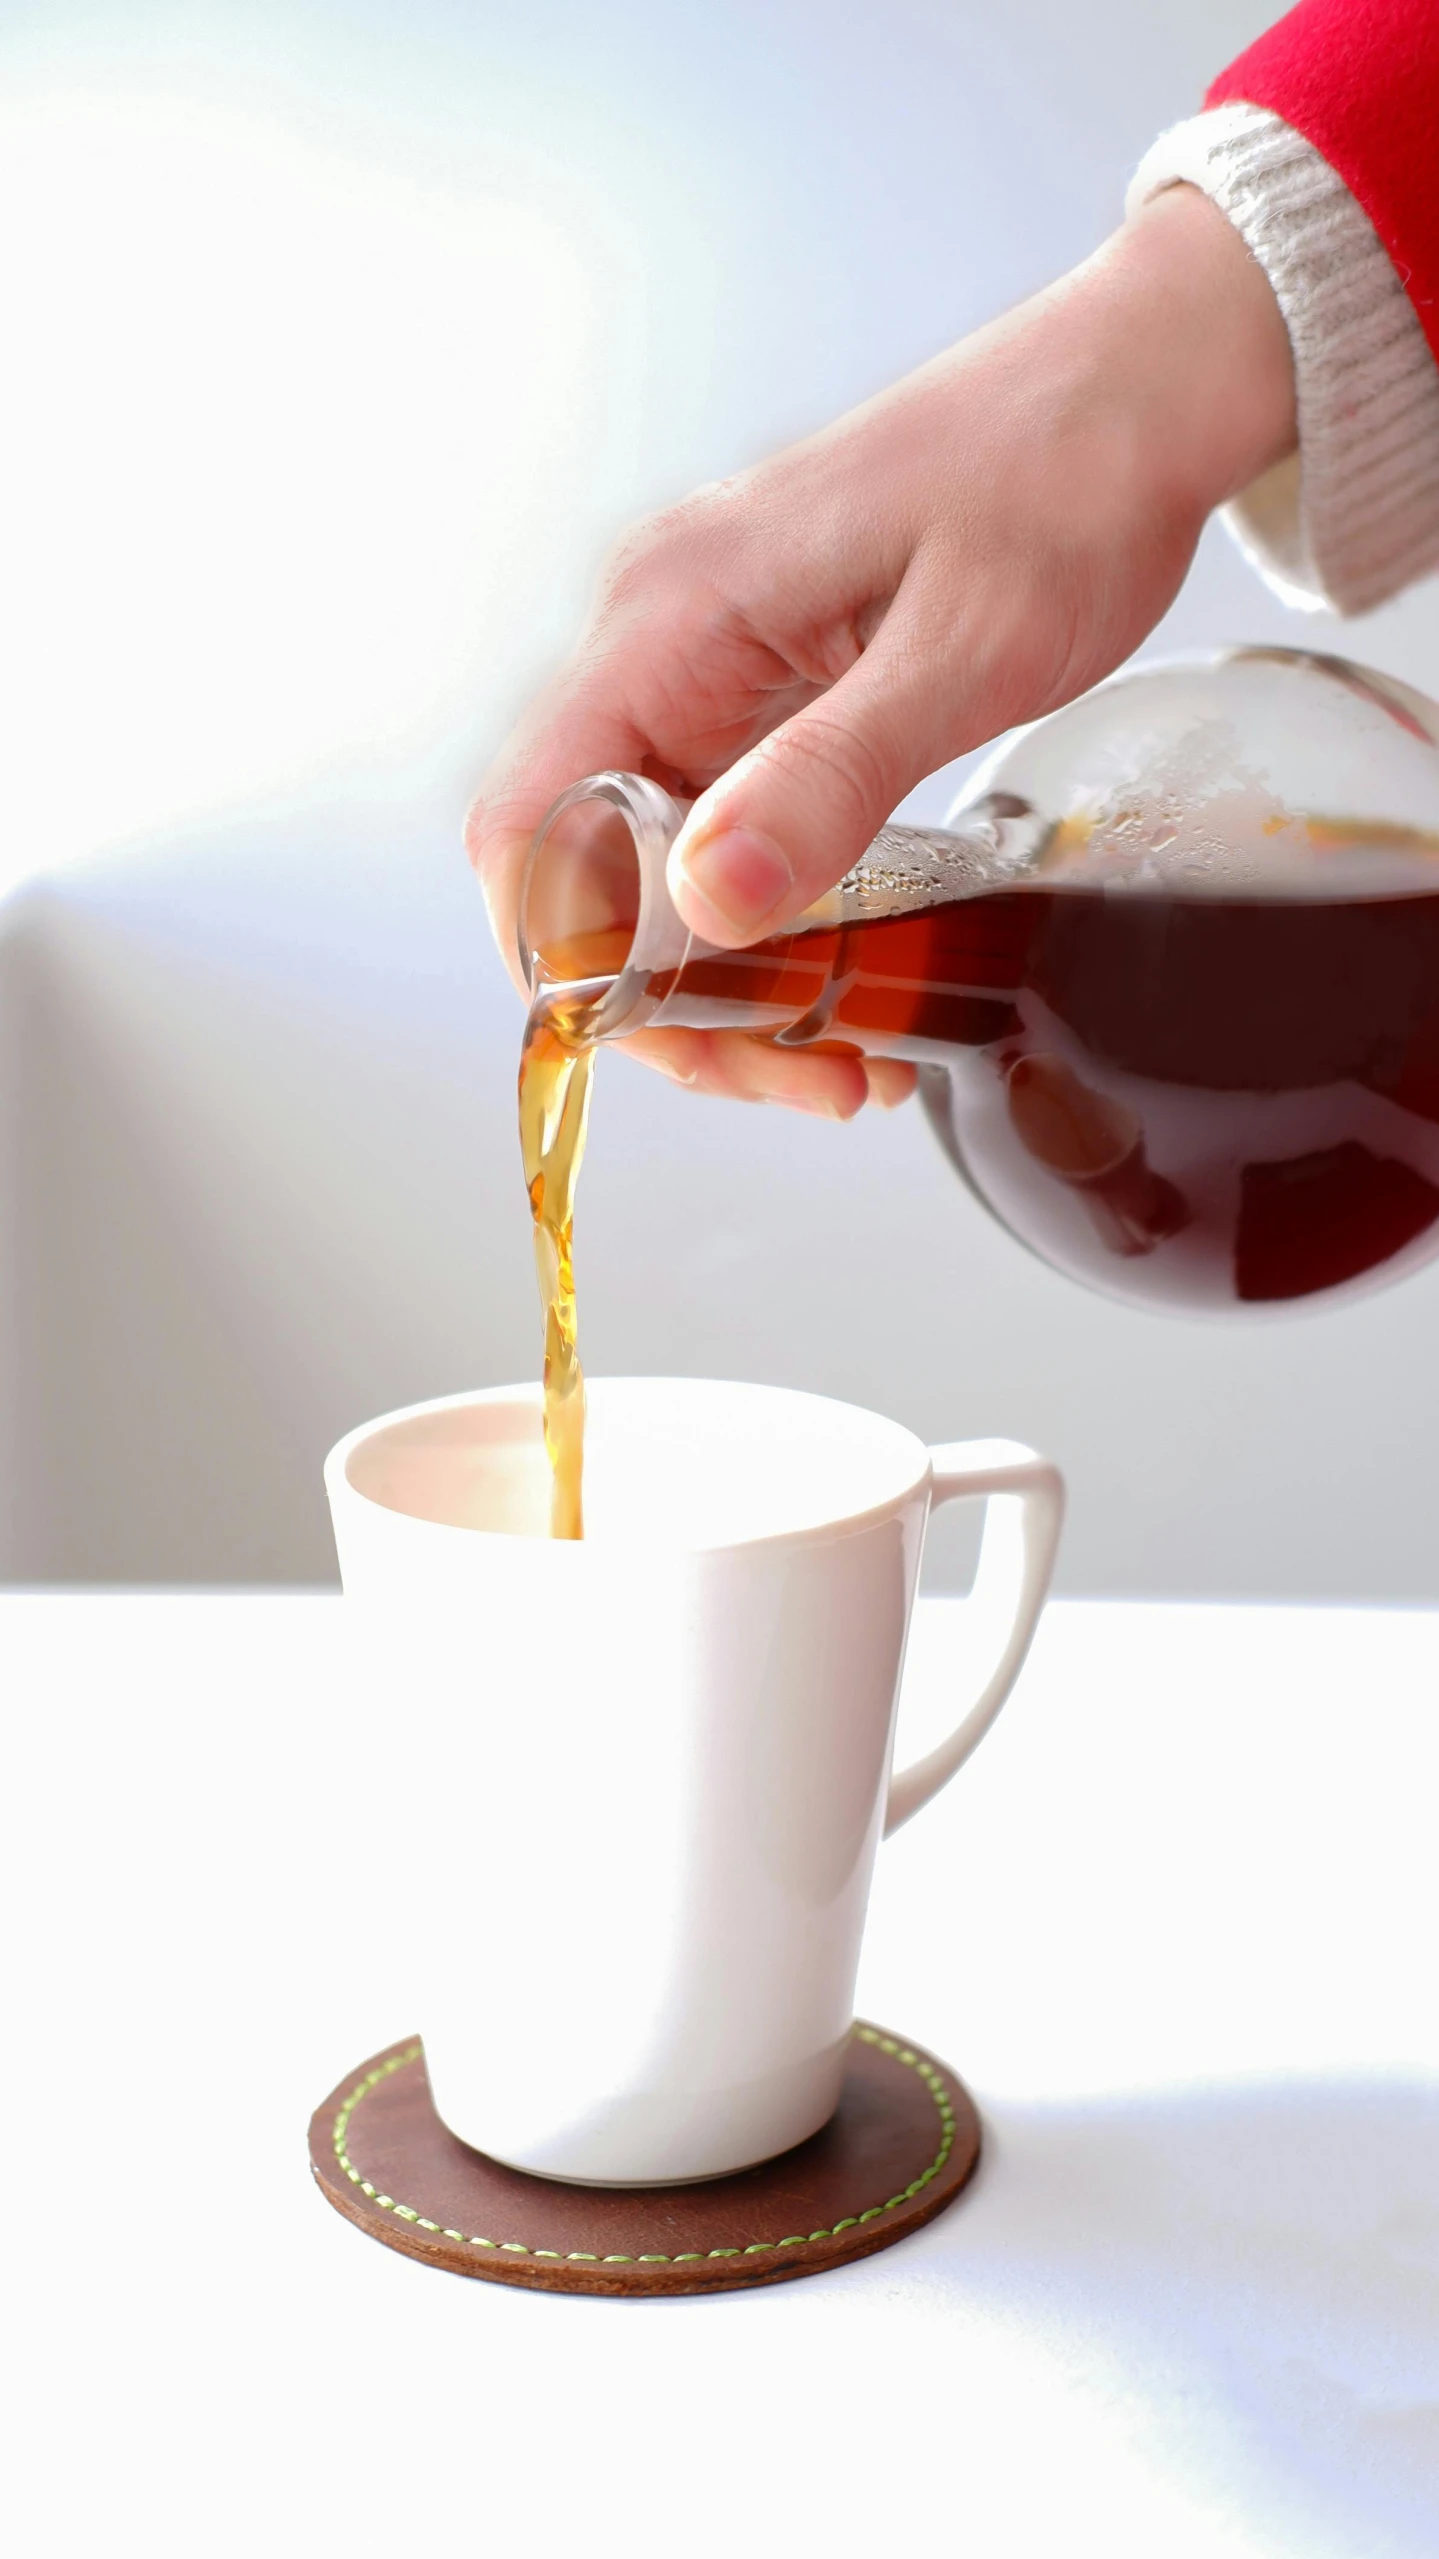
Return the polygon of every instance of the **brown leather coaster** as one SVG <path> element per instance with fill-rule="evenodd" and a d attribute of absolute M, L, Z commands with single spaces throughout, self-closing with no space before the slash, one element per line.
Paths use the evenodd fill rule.
<path fill-rule="evenodd" d="M 801 2277 L 887 2247 L 942 2212 L 971 2177 L 981 2150 L 980 2118 L 962 2082 L 928 2053 L 867 2024 L 856 2024 L 838 2111 L 818 2134 L 780 2157 L 730 2177 L 682 2187 L 607 2189 L 562 2184 L 511 2170 L 465 2145 L 439 2122 L 418 2038 L 390 2048 L 343 2081 L 312 2117 L 309 2139 L 313 2173 L 328 2201 L 370 2236 L 429 2265 L 491 2280 L 570 2293 L 651 2296 L 717 2291 Z"/>

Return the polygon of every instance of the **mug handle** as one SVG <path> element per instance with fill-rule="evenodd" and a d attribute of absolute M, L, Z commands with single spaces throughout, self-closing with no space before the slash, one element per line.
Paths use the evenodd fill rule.
<path fill-rule="evenodd" d="M 945 1742 L 891 1779 L 885 1822 L 886 1837 L 922 1808 L 956 1773 L 994 1722 L 1024 1662 L 1044 1603 L 1054 1563 L 1064 1509 L 1064 1483 L 1056 1466 L 1019 1442 L 996 1440 L 952 1444 L 933 1449 L 931 1509 L 959 1498 L 989 1497 L 978 1568 L 968 1603 L 992 1652 L 993 1666 L 977 1700 Z"/>

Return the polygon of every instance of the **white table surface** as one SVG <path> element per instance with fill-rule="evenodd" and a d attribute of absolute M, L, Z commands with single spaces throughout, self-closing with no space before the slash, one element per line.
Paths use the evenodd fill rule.
<path fill-rule="evenodd" d="M 984 2559 L 1188 2559 L 1200 2553 L 1379 2559 L 1439 2549 L 1439 1614 L 1056 1604 L 1002 1725 L 952 1790 L 883 1851 L 861 1981 L 862 2011 L 927 2042 L 965 2074 L 985 2113 L 987 2158 L 969 2196 L 914 2239 L 831 2276 L 710 2299 L 624 2305 L 537 2295 L 437 2275 L 363 2239 L 311 2187 L 304 2143 L 310 2109 L 362 2057 L 424 2022 L 391 1913 L 423 1845 L 427 1771 L 407 1755 L 403 1702 L 377 1719 L 354 1705 L 338 1602 L 321 1597 L 11 1595 L 0 1599 L 9 1978 L 5 2291 L 15 2330 L 6 2399 L 20 2427 L 4 2493 L 15 2548 L 34 2553 L 488 2550 L 507 2554 L 953 2549 Z M 961 1629 L 957 1602 L 921 1607 L 905 1704 L 910 1733 L 942 1723 Z"/>

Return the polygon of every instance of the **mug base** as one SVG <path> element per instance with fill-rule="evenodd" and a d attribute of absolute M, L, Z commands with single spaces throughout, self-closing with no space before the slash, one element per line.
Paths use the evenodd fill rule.
<path fill-rule="evenodd" d="M 850 2041 L 837 2109 L 819 2131 L 786 2153 L 740 2172 L 656 2187 L 597 2187 L 513 2170 L 469 2148 L 444 2126 L 434 2108 L 419 2038 L 391 2047 L 349 2075 L 316 2112 L 310 2127 L 311 2169 L 327 2200 L 370 2237 L 442 2270 L 538 2289 L 617 2296 L 654 2296 L 724 2290 L 801 2277 L 889 2246 L 945 2210 L 973 2175 L 982 2144 L 978 2113 L 957 2075 L 923 2049 L 870 2024 L 856 2024 Z"/>
<path fill-rule="evenodd" d="M 484 2043 L 467 2051 L 468 2071 L 457 2069 L 453 2040 L 424 2038 L 431 2094 L 443 2122 L 465 2144 L 515 2172 L 576 2186 L 641 2192 L 710 2182 L 747 2171 L 798 2147 L 823 2129 L 839 2103 L 850 2038 L 848 2029 L 827 2048 L 798 2056 L 759 2078 L 711 2088 L 682 2086 L 609 2095 L 568 2121 L 536 2128 L 532 2115 L 547 2116 L 554 2099 L 532 2090 L 528 2109 L 512 2089 L 508 2106 L 497 2108 Z"/>

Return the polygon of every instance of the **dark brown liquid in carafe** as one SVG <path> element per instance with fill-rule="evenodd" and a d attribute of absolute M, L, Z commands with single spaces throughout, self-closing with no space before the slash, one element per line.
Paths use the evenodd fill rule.
<path fill-rule="evenodd" d="M 651 985 L 667 1021 L 908 1058 L 931 1070 L 930 1106 L 965 1177 L 1013 1233 L 1051 1263 L 1112 1295 L 1181 1312 L 1276 1306 L 1394 1276 L 1439 1251 L 1439 893 L 1304 900 L 1062 886 L 990 892 L 899 915 L 785 933 L 742 952 L 706 954 Z M 545 1320 L 546 1435 L 554 1470 L 553 1534 L 581 1536 L 584 1391 L 577 1350 L 572 1249 L 573 1196 L 586 1133 L 594 994 L 623 963 L 626 935 L 586 936 L 551 958 L 563 982 L 538 995 L 528 1024 L 520 1080 L 521 1130 Z"/>
<path fill-rule="evenodd" d="M 1355 1284 L 1439 1246 L 1439 894 L 1300 900 L 1062 886 L 987 893 L 904 915 L 783 935 L 744 952 L 704 956 L 670 980 L 667 1019 L 764 1024 L 780 1039 L 842 1041 L 948 1070 L 948 1084 L 929 1087 L 946 1139 L 973 1186 L 1015 1234 L 1056 1265 L 1113 1294 L 1181 1311 L 1276 1304 Z"/>

